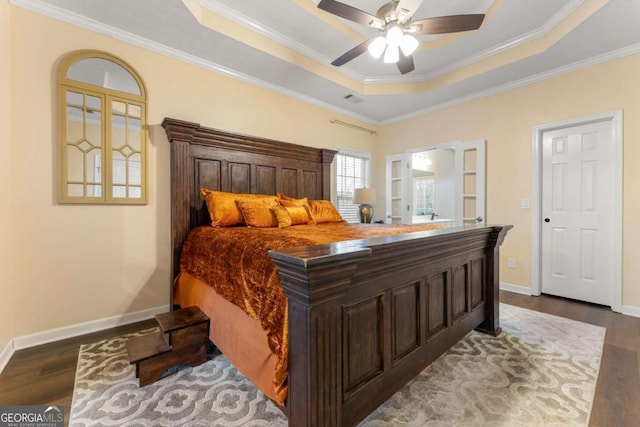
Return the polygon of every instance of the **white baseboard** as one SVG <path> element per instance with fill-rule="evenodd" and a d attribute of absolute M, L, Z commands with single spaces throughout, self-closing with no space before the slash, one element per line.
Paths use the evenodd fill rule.
<path fill-rule="evenodd" d="M 504 282 L 500 282 L 500 290 L 512 292 L 525 295 L 532 295 L 531 288 L 523 286 L 517 285 L 512 284 Z M 640 307 L 636 306 L 623 305 L 622 308 L 621 314 L 629 316 L 636 317 L 640 318 Z"/>
<path fill-rule="evenodd" d="M 157 314 L 166 313 L 170 308 L 169 304 L 158 307 L 111 317 L 96 320 L 41 332 L 27 335 L 15 338 L 8 342 L 0 354 L 0 374 L 2 372 L 17 349 L 18 350 L 94 332 L 149 319 L 153 317 Z"/>
<path fill-rule="evenodd" d="M 520 294 L 527 295 L 533 295 L 530 287 L 527 287 L 513 284 L 504 282 L 500 282 L 500 290 L 502 290 Z"/>
<path fill-rule="evenodd" d="M 13 355 L 15 351 L 13 345 L 13 340 L 10 340 L 6 345 L 4 349 L 0 353 L 0 372 L 1 374 L 3 370 Z"/>
<path fill-rule="evenodd" d="M 635 317 L 640 317 L 640 307 L 634 306 L 623 305 L 622 308 L 622 314 Z"/>
<path fill-rule="evenodd" d="M 106 329 L 149 319 L 158 314 L 166 312 L 170 309 L 169 305 L 164 305 L 158 307 L 130 313 L 110 317 L 73 325 L 14 338 L 12 346 L 14 350 L 18 350 L 52 342 Z"/>

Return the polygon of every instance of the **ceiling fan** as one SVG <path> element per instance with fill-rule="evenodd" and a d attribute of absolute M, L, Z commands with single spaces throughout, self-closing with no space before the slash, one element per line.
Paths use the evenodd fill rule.
<path fill-rule="evenodd" d="M 350 50 L 335 60 L 331 64 L 335 66 L 340 66 L 354 59 L 368 50 L 375 58 L 379 58 L 384 54 L 384 63 L 396 63 L 402 75 L 414 70 L 414 64 L 412 54 L 420 43 L 413 35 L 428 34 L 441 34 L 474 30 L 480 27 L 484 19 L 485 14 L 467 14 L 435 17 L 413 21 L 411 19 L 424 0 L 393 0 L 379 8 L 375 16 L 349 5 L 332 0 L 321 0 L 318 5 L 319 8 L 337 16 L 357 23 L 371 26 L 381 31 L 382 35 L 366 41 Z"/>

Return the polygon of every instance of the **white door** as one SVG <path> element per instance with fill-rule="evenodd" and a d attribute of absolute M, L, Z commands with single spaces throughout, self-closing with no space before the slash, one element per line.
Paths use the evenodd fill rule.
<path fill-rule="evenodd" d="M 411 224 L 412 211 L 410 194 L 412 194 L 412 181 L 409 177 L 409 172 L 411 168 L 411 154 L 400 154 L 387 156 L 386 161 L 386 223 L 396 223 Z"/>
<path fill-rule="evenodd" d="M 614 169 L 613 130 L 611 121 L 604 121 L 544 132 L 542 138 L 542 213 L 541 272 L 542 292 L 605 305 L 611 305 L 614 279 L 613 271 L 614 247 L 613 231 L 614 205 Z"/>
<path fill-rule="evenodd" d="M 485 140 L 472 141 L 460 143 L 456 150 L 457 187 L 456 220 L 458 225 L 480 224 L 486 222 L 485 203 Z"/>

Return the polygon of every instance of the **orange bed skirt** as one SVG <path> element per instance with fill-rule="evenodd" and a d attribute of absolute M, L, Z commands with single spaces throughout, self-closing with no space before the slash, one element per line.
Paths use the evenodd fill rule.
<path fill-rule="evenodd" d="M 197 306 L 210 318 L 210 330 L 209 337 L 231 363 L 235 367 L 268 397 L 280 405 L 284 405 L 284 401 L 279 401 L 276 394 L 273 381 L 277 358 L 269 349 L 266 335 L 259 321 L 248 316 L 245 312 L 216 293 L 214 289 L 188 273 L 182 272 L 176 279 L 174 285 L 174 303 L 182 307 Z"/>

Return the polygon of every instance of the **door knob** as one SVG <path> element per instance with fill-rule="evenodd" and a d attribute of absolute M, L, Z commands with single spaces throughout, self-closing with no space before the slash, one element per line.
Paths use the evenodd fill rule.
<path fill-rule="evenodd" d="M 483 218 L 479 216 L 480 217 L 475 218 L 476 222 L 479 223 L 483 221 Z"/>
<path fill-rule="evenodd" d="M 544 221 L 544 222 L 549 223 L 550 221 L 550 219 L 549 218 L 545 218 Z"/>

